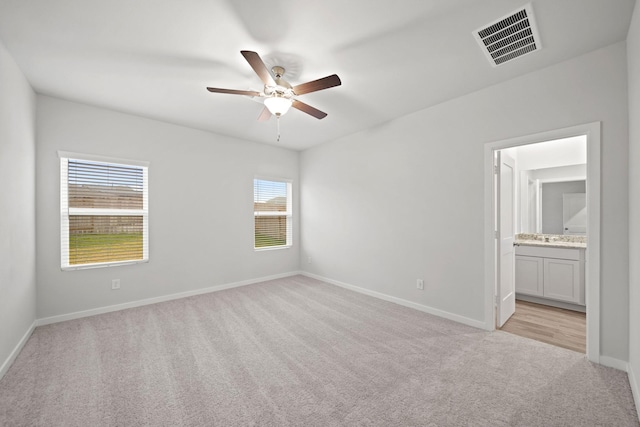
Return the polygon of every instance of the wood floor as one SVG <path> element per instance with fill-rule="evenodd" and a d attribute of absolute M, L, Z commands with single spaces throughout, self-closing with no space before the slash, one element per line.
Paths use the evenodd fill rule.
<path fill-rule="evenodd" d="M 506 332 L 544 342 L 579 352 L 586 353 L 586 317 L 584 313 L 517 300 L 515 314 L 500 329 Z"/>

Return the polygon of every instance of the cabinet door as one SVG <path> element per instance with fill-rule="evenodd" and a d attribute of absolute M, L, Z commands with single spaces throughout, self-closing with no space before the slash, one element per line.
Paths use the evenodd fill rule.
<path fill-rule="evenodd" d="M 537 296 L 543 296 L 543 258 L 526 256 L 516 256 L 515 261 L 516 279 L 515 277 L 516 292 L 518 293 Z"/>
<path fill-rule="evenodd" d="M 544 258 L 544 296 L 550 298 L 580 304 L 584 303 L 580 286 L 580 261 Z"/>

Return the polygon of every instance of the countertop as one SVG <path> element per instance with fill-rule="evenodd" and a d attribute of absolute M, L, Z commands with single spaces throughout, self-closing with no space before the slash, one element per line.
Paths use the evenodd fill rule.
<path fill-rule="evenodd" d="M 540 234 L 517 234 L 513 245 L 547 247 L 562 248 L 568 248 L 587 249 L 587 241 L 586 236 L 570 236 L 562 235 Z"/>

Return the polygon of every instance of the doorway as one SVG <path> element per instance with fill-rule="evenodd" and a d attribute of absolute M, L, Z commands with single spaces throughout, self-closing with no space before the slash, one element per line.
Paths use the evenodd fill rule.
<path fill-rule="evenodd" d="M 600 285 L 599 281 L 600 211 L 600 122 L 588 124 L 485 144 L 485 301 L 485 324 L 487 330 L 496 330 L 496 322 L 504 323 L 509 314 L 504 312 L 502 301 L 509 301 L 503 291 L 509 291 L 510 286 L 501 286 L 501 275 L 507 274 L 500 270 L 500 260 L 502 251 L 500 247 L 502 227 L 498 221 L 500 209 L 499 186 L 494 179 L 497 153 L 517 147 L 523 147 L 542 142 L 584 136 L 586 140 L 586 177 L 588 184 L 586 190 L 587 210 L 586 226 L 589 238 L 588 248 L 584 253 L 584 303 L 588 308 L 586 318 L 586 352 L 589 360 L 599 363 L 599 307 Z M 539 206 L 535 209 L 529 206 L 525 209 L 519 206 L 520 216 L 514 220 L 519 230 L 527 224 L 532 225 L 541 224 L 540 218 L 532 218 L 535 212 L 539 212 Z M 531 187 L 531 181 L 525 178 L 522 182 L 522 192 Z M 531 200 L 533 196 L 527 195 L 523 200 Z"/>
<path fill-rule="evenodd" d="M 518 298 L 514 315 L 502 326 L 500 330 L 575 351 L 581 353 L 586 354 L 586 322 L 585 313 L 552 306 L 545 304 L 538 304 Z"/>

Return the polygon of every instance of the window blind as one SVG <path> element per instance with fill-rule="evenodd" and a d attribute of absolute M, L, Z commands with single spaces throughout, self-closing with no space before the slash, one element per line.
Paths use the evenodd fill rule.
<path fill-rule="evenodd" d="M 291 182 L 287 181 L 279 181 L 259 179 L 254 179 L 254 248 L 286 247 L 292 245 L 292 212 L 291 189 Z"/>
<path fill-rule="evenodd" d="M 63 269 L 95 267 L 148 261 L 148 167 L 135 164 L 123 164 L 86 159 L 65 157 L 61 156 L 61 265 Z"/>

